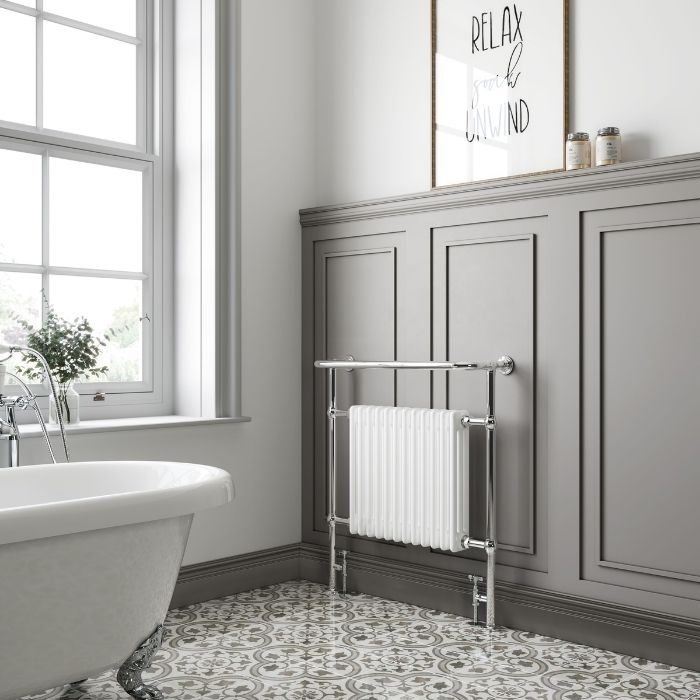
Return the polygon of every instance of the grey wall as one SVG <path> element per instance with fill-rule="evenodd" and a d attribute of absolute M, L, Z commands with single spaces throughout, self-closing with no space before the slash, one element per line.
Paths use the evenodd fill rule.
<path fill-rule="evenodd" d="M 311 367 L 314 359 L 352 355 L 359 360 L 482 360 L 512 354 L 517 370 L 511 377 L 497 377 L 497 464 L 498 581 L 690 619 L 700 623 L 700 525 L 697 426 L 700 422 L 700 381 L 692 364 L 700 352 L 697 263 L 700 258 L 700 154 L 577 172 L 484 183 L 406 197 L 302 212 L 303 252 L 304 542 L 321 545 L 326 542 L 325 376 Z M 427 377 L 355 372 L 340 378 L 339 407 L 360 403 L 466 408 L 479 415 L 484 413 L 485 379 L 476 374 Z M 479 553 L 449 554 L 346 536 L 339 543 L 356 553 L 448 572 L 484 571 Z M 340 516 L 345 515 L 347 464 L 343 456 L 340 465 Z M 473 533 L 482 536 L 481 495 L 474 504 Z M 484 459 L 477 433 L 472 465 Z M 475 473 L 472 486 L 482 494 L 482 473 Z"/>

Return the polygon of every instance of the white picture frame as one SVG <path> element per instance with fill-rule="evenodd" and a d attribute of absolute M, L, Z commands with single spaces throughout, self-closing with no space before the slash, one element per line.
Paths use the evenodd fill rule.
<path fill-rule="evenodd" d="M 509 3 L 504 0 L 432 0 L 432 87 L 433 91 L 432 186 L 437 187 L 564 169 L 565 140 L 568 127 L 568 0 L 521 0 Z"/>

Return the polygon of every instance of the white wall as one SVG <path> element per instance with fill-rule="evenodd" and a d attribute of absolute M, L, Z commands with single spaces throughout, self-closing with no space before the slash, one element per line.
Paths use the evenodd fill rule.
<path fill-rule="evenodd" d="M 390 194 L 415 192 L 430 188 L 431 110 L 430 0 L 317 0 L 317 163 L 318 201 L 324 204 L 356 201 Z"/>
<path fill-rule="evenodd" d="M 158 459 L 199 462 L 223 467 L 233 475 L 238 498 L 229 506 L 197 515 L 184 563 L 203 561 L 300 541 L 301 537 L 300 456 L 300 259 L 298 209 L 314 204 L 314 85 L 313 0 L 242 0 L 241 156 L 242 188 L 242 412 L 252 417 L 251 423 L 126 431 L 72 436 L 71 445 L 73 460 L 106 459 Z M 42 439 L 23 440 L 23 463 L 47 462 Z"/>
<path fill-rule="evenodd" d="M 431 144 L 430 4 L 428 0 L 317 0 L 318 26 L 318 144 L 317 163 L 318 201 L 329 204 L 424 191 L 430 188 Z M 700 90 L 694 68 L 698 67 L 696 29 L 700 22 L 700 3 L 695 0 L 668 0 L 662 4 L 632 0 L 570 0 L 570 127 L 593 134 L 600 126 L 615 125 L 622 130 L 624 159 L 633 160 L 700 151 L 700 130 L 696 119 L 700 108 Z"/>
<path fill-rule="evenodd" d="M 700 3 L 695 0 L 667 0 L 657 3 L 635 0 L 571 0 L 571 127 L 593 133 L 601 126 L 611 125 L 620 126 L 623 138 L 623 159 L 630 160 L 660 157 L 700 151 L 700 132 L 698 125 L 700 94 L 697 28 L 700 23 Z M 602 25 L 614 27 L 611 41 Z"/>

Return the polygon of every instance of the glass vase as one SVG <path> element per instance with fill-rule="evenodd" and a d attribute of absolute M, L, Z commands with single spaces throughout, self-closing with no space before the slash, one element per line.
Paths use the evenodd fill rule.
<path fill-rule="evenodd" d="M 80 422 L 79 407 L 80 409 L 80 396 L 74 388 L 73 383 L 60 383 L 56 385 L 56 389 L 59 403 L 62 412 L 64 424 L 76 424 Z M 53 424 L 58 424 L 58 419 L 56 413 L 56 408 L 52 392 L 49 392 L 49 422 Z"/>

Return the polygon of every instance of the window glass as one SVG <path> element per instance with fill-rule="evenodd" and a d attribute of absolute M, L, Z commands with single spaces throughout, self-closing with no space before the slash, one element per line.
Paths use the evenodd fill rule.
<path fill-rule="evenodd" d="M 51 303 L 58 314 L 70 320 L 82 316 L 86 317 L 96 332 L 103 335 L 111 328 L 115 336 L 110 338 L 101 354 L 99 362 L 109 366 L 109 373 L 96 381 L 125 382 L 141 381 L 143 375 L 141 326 L 142 308 L 142 281 L 55 275 L 49 277 Z"/>
<path fill-rule="evenodd" d="M 44 83 L 43 122 L 45 128 L 130 144 L 136 144 L 136 45 L 127 43 L 47 21 L 44 25 Z"/>
<path fill-rule="evenodd" d="M 7 272 L 0 271 L 0 333 L 0 343 L 25 345 L 26 335 L 18 323 L 18 317 L 35 327 L 41 326 L 41 298 L 42 276 L 38 274 Z M 16 373 L 18 365 L 22 363 L 16 354 L 5 363 L 8 372 Z M 8 379 L 8 384 L 14 383 Z"/>
<path fill-rule="evenodd" d="M 53 266 L 129 271 L 142 271 L 142 203 L 143 175 L 140 171 L 50 157 L 49 168 L 50 213 L 49 222 L 49 263 Z"/>
<path fill-rule="evenodd" d="M 30 125 L 36 125 L 36 18 L 16 12 L 0 9 L 0 120 Z"/>
<path fill-rule="evenodd" d="M 42 261 L 42 164 L 40 155 L 4 149 L 0 149 L 0 262 L 40 265 Z M 0 303 L 4 304 L 4 300 L 0 295 Z"/>
<path fill-rule="evenodd" d="M 43 0 L 43 8 L 45 12 L 59 15 L 79 21 L 133 36 L 136 34 L 136 0 Z"/>

